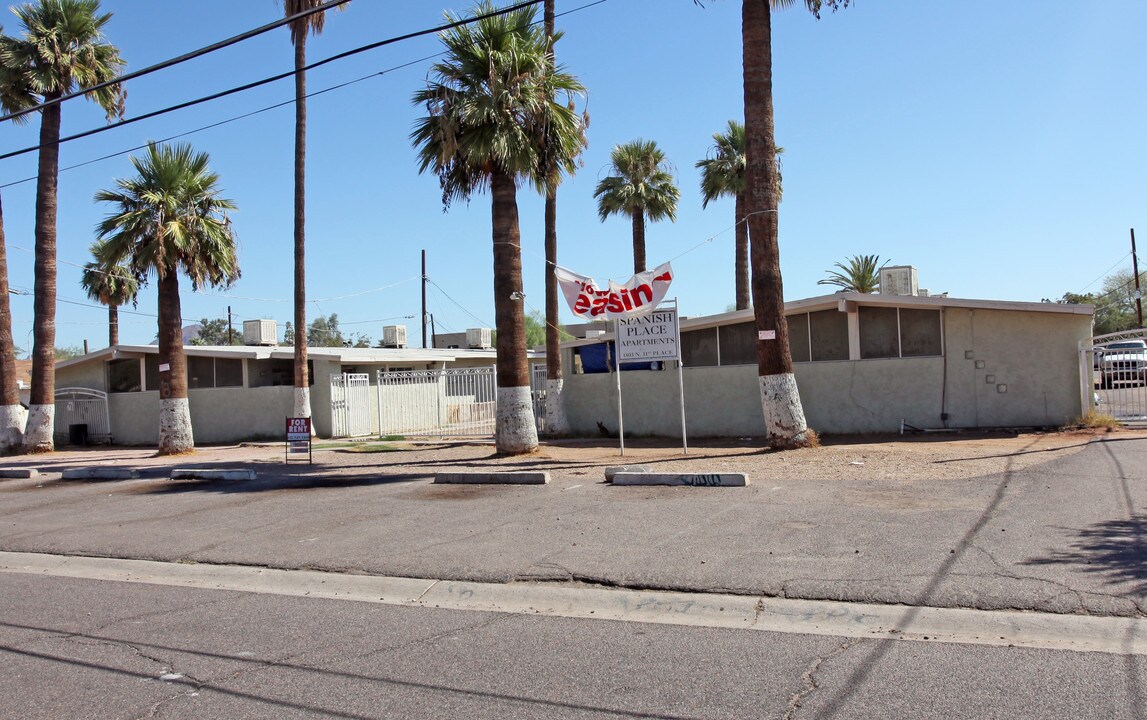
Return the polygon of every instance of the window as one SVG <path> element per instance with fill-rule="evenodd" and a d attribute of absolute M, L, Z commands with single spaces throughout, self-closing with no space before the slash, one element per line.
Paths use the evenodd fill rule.
<path fill-rule="evenodd" d="M 812 361 L 836 361 L 849 359 L 848 315 L 835 309 L 809 313 L 810 352 Z"/>
<path fill-rule="evenodd" d="M 756 331 L 754 321 L 718 327 L 719 335 L 720 365 L 725 366 L 734 365 L 757 364 L 758 360 Z"/>
<path fill-rule="evenodd" d="M 942 352 L 941 314 L 939 310 L 861 306 L 859 310 L 859 328 L 862 359 L 940 356 Z"/>
<path fill-rule="evenodd" d="M 140 365 L 140 360 L 136 358 L 110 360 L 107 364 L 108 382 L 109 393 L 137 392 L 142 391 Z"/>
<path fill-rule="evenodd" d="M 211 388 L 215 387 L 214 370 L 214 358 L 206 357 L 191 356 L 187 358 L 187 381 L 189 389 L 196 389 Z"/>
<path fill-rule="evenodd" d="M 248 386 L 253 387 L 280 386 L 294 386 L 294 361 L 290 359 L 268 359 L 266 360 L 250 360 Z M 314 386 L 315 380 L 312 361 L 308 360 L 308 384 Z"/>
<path fill-rule="evenodd" d="M 215 387 L 243 387 L 243 364 L 242 360 L 236 359 L 215 358 Z"/>
<path fill-rule="evenodd" d="M 810 362 L 809 327 L 809 317 L 807 313 L 797 315 L 787 316 L 786 321 L 789 332 L 791 357 L 794 362 Z"/>
<path fill-rule="evenodd" d="M 685 331 L 681 332 L 681 354 L 684 367 L 709 367 L 718 365 L 717 338 L 717 328 L 707 328 L 702 330 Z M 722 356 L 722 365 L 725 360 Z"/>

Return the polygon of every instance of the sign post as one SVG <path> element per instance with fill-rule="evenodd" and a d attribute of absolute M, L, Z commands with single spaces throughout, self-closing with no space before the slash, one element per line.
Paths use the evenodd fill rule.
<path fill-rule="evenodd" d="M 306 454 L 308 463 L 312 463 L 311 430 L 311 417 L 295 418 L 287 417 L 286 425 L 285 462 L 290 462 L 290 454 Z"/>
<path fill-rule="evenodd" d="M 617 361 L 619 396 L 619 423 L 620 419 L 620 366 L 622 362 L 649 360 L 663 361 L 674 360 L 678 365 L 679 395 L 681 415 L 681 426 L 684 454 L 688 453 L 683 388 L 683 378 L 680 348 L 680 335 L 678 302 L 675 297 L 671 308 L 660 307 L 642 316 L 618 320 L 616 332 Z"/>

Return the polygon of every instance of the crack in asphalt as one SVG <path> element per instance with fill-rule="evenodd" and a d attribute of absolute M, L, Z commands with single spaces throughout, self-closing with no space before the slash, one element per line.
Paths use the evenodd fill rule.
<path fill-rule="evenodd" d="M 842 655 L 860 643 L 861 639 L 852 639 L 843 643 L 830 653 L 815 658 L 801 675 L 802 688 L 791 696 L 787 709 L 783 716 L 783 720 L 791 720 L 802 707 L 806 699 L 820 687 L 817 678 L 817 674 L 823 664 Z"/>

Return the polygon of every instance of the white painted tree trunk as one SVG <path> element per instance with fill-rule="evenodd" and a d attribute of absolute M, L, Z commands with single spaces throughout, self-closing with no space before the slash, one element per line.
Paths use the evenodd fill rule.
<path fill-rule="evenodd" d="M 27 421 L 23 439 L 23 450 L 27 453 L 54 452 L 54 418 L 55 404 L 30 405 Z"/>
<path fill-rule="evenodd" d="M 759 377 L 761 399 L 765 422 L 766 436 L 769 445 L 776 448 L 800 447 L 808 444 L 808 430 L 794 374 L 785 373 Z"/>
<path fill-rule="evenodd" d="M 0 455 L 17 452 L 22 445 L 27 418 L 27 412 L 20 404 L 0 406 Z"/>
<path fill-rule="evenodd" d="M 548 379 L 546 385 L 545 430 L 547 435 L 558 436 L 569 434 L 569 425 L 566 410 L 564 393 L 564 378 Z"/>
<path fill-rule="evenodd" d="M 530 386 L 522 387 L 497 387 L 495 443 L 498 453 L 523 454 L 535 451 L 538 446 L 537 430 L 533 412 Z"/>
<path fill-rule="evenodd" d="M 294 394 L 293 417 L 300 418 L 304 417 L 311 418 L 312 414 L 310 398 L 310 391 L 309 387 L 305 388 L 294 387 Z M 311 426 L 311 432 L 312 438 L 316 436 L 313 420 Z"/>
<path fill-rule="evenodd" d="M 164 455 L 191 452 L 194 448 L 194 442 L 188 398 L 176 398 L 160 400 L 159 454 Z"/>

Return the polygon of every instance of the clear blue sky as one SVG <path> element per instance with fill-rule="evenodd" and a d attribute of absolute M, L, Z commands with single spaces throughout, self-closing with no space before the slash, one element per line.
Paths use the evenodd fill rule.
<path fill-rule="evenodd" d="M 797 6 L 774 18 L 774 67 L 777 139 L 786 149 L 780 238 L 786 300 L 826 294 L 833 288 L 816 285 L 836 260 L 868 253 L 918 268 L 921 287 L 966 298 L 1032 301 L 1095 288 L 1110 270 L 1130 267 L 1128 227 L 1136 227 L 1147 245 L 1144 62 L 1140 45 L 1147 3 L 860 0 L 856 6 L 818 21 Z M 435 177 L 418 175 L 408 135 L 421 110 L 410 103 L 440 45 L 430 36 L 365 53 L 309 73 L 311 91 L 416 62 L 309 100 L 308 315 L 337 313 L 344 330 L 380 337 L 383 324 L 406 323 L 413 343 L 419 343 L 420 250 L 429 252 L 430 310 L 441 332 L 493 324 L 492 267 L 488 195 L 443 211 Z M 560 264 L 601 280 L 628 278 L 632 269 L 630 223 L 621 217 L 599 223 L 592 194 L 614 144 L 642 137 L 658 141 L 676 167 L 682 194 L 677 221 L 647 227 L 649 264 L 672 259 L 678 276 L 672 289 L 687 316 L 722 312 L 734 301 L 732 201 L 717 201 L 702 212 L 696 161 L 706 155 L 713 133 L 742 114 L 739 1 L 610 0 L 559 18 L 559 58 L 589 89 L 590 143 L 581 171 L 559 193 Z M 292 108 L 287 106 L 185 138 L 210 155 L 228 196 L 236 201 L 242 280 L 228 292 L 193 295 L 185 283 L 183 314 L 186 325 L 205 317 L 274 318 L 281 328 L 291 316 Z M 114 16 L 106 31 L 134 70 L 280 18 L 274 0 L 103 1 Z M 60 174 L 59 296 L 58 316 L 58 345 L 106 344 L 106 310 L 89 306 L 77 282 L 96 224 L 107 210 L 91 203 L 93 193 L 132 171 L 125 155 Z M 286 28 L 129 84 L 128 117 L 281 72 L 293 67 Z M 290 79 L 258 90 L 66 144 L 61 165 L 78 163 L 292 99 Z M 467 3 L 354 1 L 307 44 L 311 61 L 382 39 L 437 25 L 445 7 L 464 12 Z M 2 189 L 12 287 L 31 291 L 34 200 L 34 182 Z M 527 188 L 520 193 L 527 307 L 544 308 L 542 200 Z M 155 336 L 155 285 L 142 292 L 137 315 L 122 316 L 121 342 L 146 344 Z M 64 108 L 65 135 L 102 124 L 102 113 L 75 100 Z M 31 349 L 32 299 L 12 296 L 15 343 Z M 35 144 L 38 118 L 26 127 L 0 127 L 3 150 Z M 0 161 L 0 184 L 35 175 L 35 156 Z M 581 7 L 592 0 L 558 0 L 558 13 Z M 7 33 L 18 31 L 14 16 L 2 20 Z"/>

